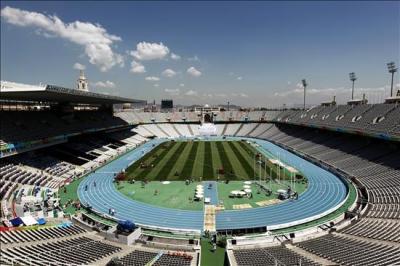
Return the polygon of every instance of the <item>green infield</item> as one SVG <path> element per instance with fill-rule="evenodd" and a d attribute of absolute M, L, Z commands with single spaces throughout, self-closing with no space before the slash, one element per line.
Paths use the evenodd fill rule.
<path fill-rule="evenodd" d="M 195 188 L 199 183 L 194 182 L 186 185 L 184 181 L 174 181 L 168 184 L 161 182 L 153 181 L 146 184 L 142 182 L 136 182 L 132 184 L 126 181 L 123 181 L 116 185 L 118 190 L 126 196 L 132 199 L 146 203 L 163 207 L 190 210 L 203 210 L 203 201 L 193 201 Z"/>
<path fill-rule="evenodd" d="M 202 200 L 198 201 L 194 200 L 196 186 L 201 182 L 192 182 L 188 184 L 183 181 L 154 181 L 148 182 L 136 181 L 134 184 L 129 181 L 121 181 L 114 185 L 118 190 L 128 198 L 142 202 L 162 207 L 189 210 L 202 210 L 204 205 Z M 222 208 L 226 210 L 245 208 L 254 208 L 278 203 L 276 190 L 281 189 L 286 189 L 290 181 L 283 181 L 261 182 L 266 186 L 272 189 L 273 193 L 269 196 L 263 191 L 253 182 L 250 186 L 252 193 L 252 197 L 233 198 L 229 196 L 232 190 L 243 190 L 244 181 L 231 181 L 227 184 L 224 180 L 217 183 L 218 199 Z M 296 182 L 295 189 L 300 195 L 306 190 L 307 184 L 302 182 Z"/>
<path fill-rule="evenodd" d="M 126 175 L 129 180 L 138 180 L 155 181 L 172 180 L 170 181 L 192 179 L 196 181 L 209 180 L 249 180 L 258 179 L 260 175 L 264 178 L 268 176 L 276 177 L 275 167 L 272 168 L 264 156 L 261 160 L 267 162 L 267 166 L 260 166 L 259 152 L 250 144 L 245 141 L 168 141 L 161 144 L 126 169 Z"/>

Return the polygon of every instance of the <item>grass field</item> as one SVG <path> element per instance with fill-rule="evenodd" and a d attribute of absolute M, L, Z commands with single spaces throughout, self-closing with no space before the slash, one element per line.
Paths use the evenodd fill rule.
<path fill-rule="evenodd" d="M 117 189 L 129 198 L 146 203 L 163 207 L 190 210 L 203 210 L 203 205 L 202 201 L 197 201 L 189 200 L 189 198 L 193 198 L 195 189 L 198 184 L 196 182 L 186 185 L 184 181 L 175 181 L 170 184 L 165 184 L 156 181 L 147 183 L 146 185 L 142 186 L 141 182 L 135 182 L 133 185 L 126 181 L 122 182 L 119 182 Z M 159 192 L 155 195 L 155 191 Z"/>
<path fill-rule="evenodd" d="M 64 189 L 59 189 L 58 193 L 60 200 L 60 205 L 62 206 L 66 204 L 67 202 L 71 200 L 75 202 L 79 200 L 77 193 L 77 190 L 80 183 L 83 179 L 83 178 L 72 181 L 67 187 L 66 185 L 66 192 L 64 192 Z M 66 213 L 73 214 L 77 211 L 76 210 L 72 205 L 69 205 L 68 207 L 64 209 L 65 214 Z"/>
<path fill-rule="evenodd" d="M 125 170 L 129 179 L 142 180 L 185 180 L 191 178 L 195 180 L 214 180 L 218 179 L 225 180 L 253 180 L 255 175 L 259 175 L 258 167 L 255 163 L 255 156 L 258 152 L 255 148 L 246 142 L 242 141 L 169 141 L 161 144 L 153 150 L 145 155 Z M 220 169 L 223 169 L 223 174 L 218 173 Z M 268 168 L 266 173 L 270 174 L 270 169 Z M 265 171 L 260 175 L 265 176 Z"/>
<path fill-rule="evenodd" d="M 214 251 L 209 239 L 205 238 L 201 238 L 201 266 L 208 266 L 225 265 L 225 248 L 223 248 L 219 246 L 216 247 L 218 248 Z"/>
<path fill-rule="evenodd" d="M 158 206 L 170 208 L 189 210 L 203 210 L 203 201 L 193 201 L 195 189 L 199 182 L 194 182 L 186 185 L 184 181 L 173 181 L 169 184 L 163 184 L 163 182 L 155 181 L 151 181 L 144 185 L 140 182 L 136 182 L 132 184 L 128 181 L 123 181 L 116 185 L 119 191 L 131 199 Z M 220 203 L 224 206 L 225 210 L 229 210 L 234 209 L 232 205 L 248 204 L 253 208 L 260 207 L 257 202 L 274 199 L 278 198 L 276 194 L 267 195 L 259 190 L 257 185 L 251 183 L 251 188 L 253 192 L 253 197 L 249 198 L 245 197 L 241 198 L 230 198 L 229 195 L 232 190 L 242 190 L 244 185 L 243 181 L 231 181 L 227 184 L 221 181 L 217 183 L 218 198 Z M 280 184 L 274 181 L 270 183 L 265 184 L 275 192 L 279 189 L 283 189 L 287 188 L 288 182 L 283 180 Z M 296 183 L 296 191 L 300 194 L 305 191 L 307 185 L 300 182 Z"/>

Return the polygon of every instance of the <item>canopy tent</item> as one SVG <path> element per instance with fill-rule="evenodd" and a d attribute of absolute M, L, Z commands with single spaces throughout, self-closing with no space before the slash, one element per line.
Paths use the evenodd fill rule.
<path fill-rule="evenodd" d="M 233 196 L 242 196 L 246 195 L 246 192 L 242 191 L 235 190 L 233 191 L 232 191 L 229 193 Z"/>
<path fill-rule="evenodd" d="M 252 187 L 249 185 L 244 185 L 243 188 L 246 189 L 250 189 Z"/>
<path fill-rule="evenodd" d="M 39 225 L 43 225 L 46 224 L 46 220 L 43 218 L 41 218 L 37 220 L 37 222 Z"/>
<path fill-rule="evenodd" d="M 28 226 L 35 225 L 39 223 L 37 222 L 36 219 L 31 216 L 27 216 L 25 217 L 21 217 L 22 220 L 25 225 Z"/>
<path fill-rule="evenodd" d="M 249 181 L 244 181 L 243 183 L 246 185 L 249 185 L 253 182 Z"/>
<path fill-rule="evenodd" d="M 11 224 L 15 227 L 20 226 L 22 223 L 23 225 L 23 222 L 21 218 L 19 217 L 15 218 L 10 220 Z"/>

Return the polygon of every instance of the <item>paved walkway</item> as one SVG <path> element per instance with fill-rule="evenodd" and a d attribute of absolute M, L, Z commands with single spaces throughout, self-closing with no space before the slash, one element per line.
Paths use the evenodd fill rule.
<path fill-rule="evenodd" d="M 204 196 L 205 198 L 208 197 L 210 198 L 210 204 L 213 205 L 218 205 L 218 197 L 217 182 L 213 181 L 205 181 L 203 182 L 204 192 Z M 211 184 L 211 188 L 210 186 Z"/>
<path fill-rule="evenodd" d="M 206 231 L 214 232 L 216 231 L 216 227 L 215 220 L 216 210 L 215 205 L 205 205 L 204 214 L 204 225 L 203 230 Z"/>

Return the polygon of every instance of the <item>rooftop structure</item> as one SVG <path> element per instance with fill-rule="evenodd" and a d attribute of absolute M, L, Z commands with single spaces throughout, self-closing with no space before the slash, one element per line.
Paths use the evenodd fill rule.
<path fill-rule="evenodd" d="M 74 89 L 53 85 L 32 85 L 13 82 L 5 81 L 1 81 L 1 87 L 0 91 L 1 95 L 1 100 L 35 102 L 45 102 L 50 103 L 54 102 L 59 103 L 67 103 L 98 104 L 111 104 L 134 103 L 142 103 L 145 101 L 121 97 L 91 92 L 81 89 Z"/>

